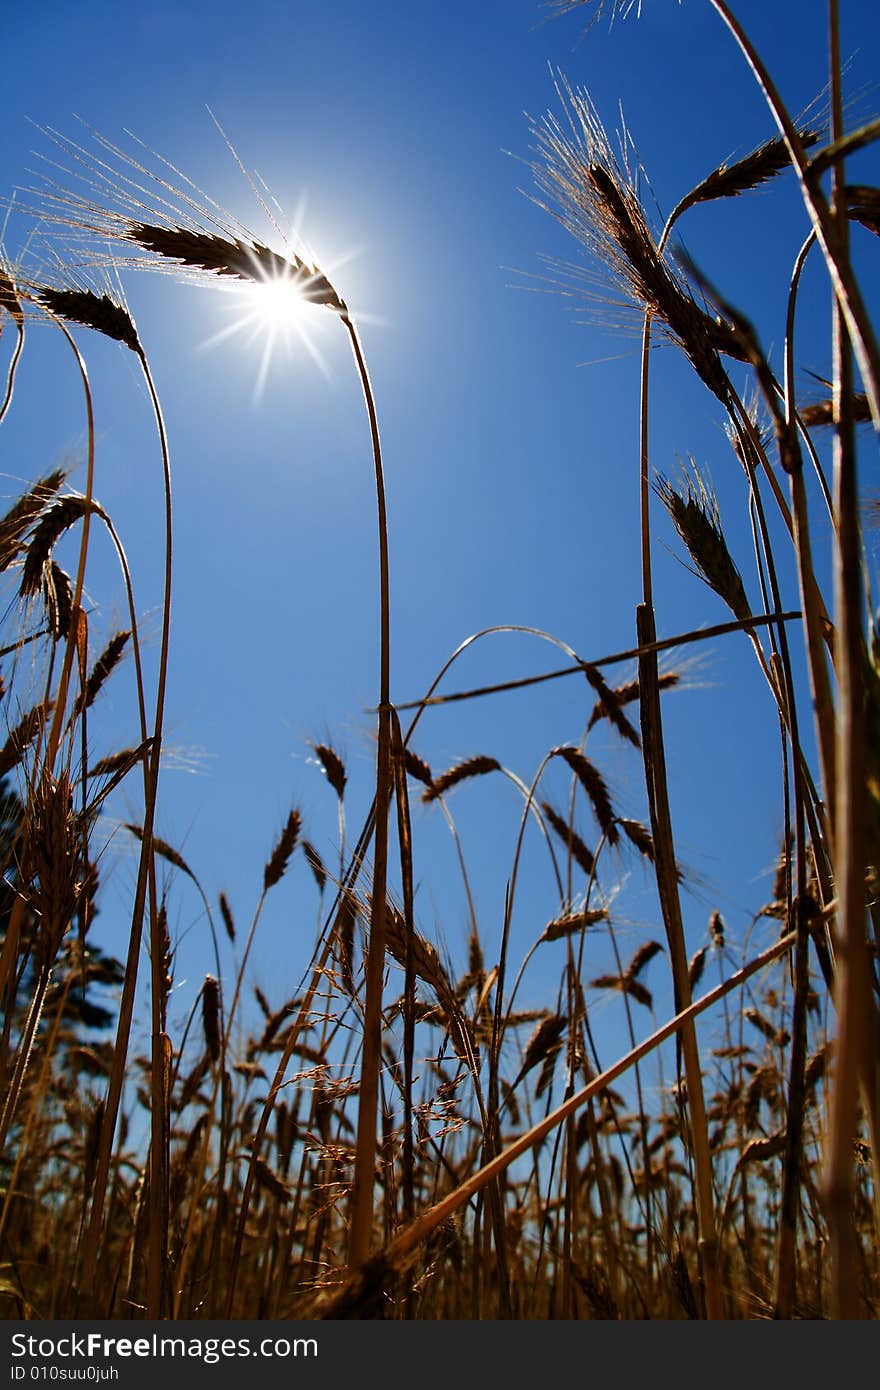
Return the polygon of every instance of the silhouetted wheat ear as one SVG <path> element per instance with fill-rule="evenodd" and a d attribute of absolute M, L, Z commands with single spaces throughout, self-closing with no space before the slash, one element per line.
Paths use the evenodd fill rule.
<path fill-rule="evenodd" d="M 427 787 L 421 798 L 423 802 L 428 803 L 442 795 L 463 780 L 501 770 L 501 764 L 491 756 L 478 755 L 465 760 L 444 772 Z"/>
<path fill-rule="evenodd" d="M 177 261 L 183 266 L 199 269 L 219 275 L 257 283 L 275 281 L 295 282 L 300 285 L 304 298 L 330 308 L 343 315 L 347 313 L 346 306 L 326 277 L 314 267 L 309 266 L 291 253 L 289 257 L 278 254 L 259 242 L 225 238 L 211 234 L 133 221 L 125 230 L 124 236 L 138 245 L 164 259 Z"/>
<path fill-rule="evenodd" d="M 285 873 L 289 858 L 295 847 L 301 829 L 301 815 L 295 808 L 289 815 L 286 824 L 264 871 L 264 891 L 278 883 Z"/>
<path fill-rule="evenodd" d="M 138 351 L 140 346 L 135 326 L 127 310 L 106 294 L 100 296 L 90 290 L 70 289 L 59 290 L 49 287 L 40 287 L 37 298 L 57 317 L 88 327 L 123 344 L 133 351 Z"/>
<path fill-rule="evenodd" d="M 618 844 L 619 836 L 615 816 L 605 782 L 598 770 L 579 749 L 569 746 L 561 746 L 551 750 L 550 756 L 557 756 L 563 759 L 574 773 L 589 798 L 600 827 L 610 845 Z"/>
<path fill-rule="evenodd" d="M 263 1158 L 256 1157 L 253 1164 L 255 1182 L 282 1204 L 288 1204 L 291 1200 L 291 1193 L 288 1187 Z"/>
<path fill-rule="evenodd" d="M 20 591 L 22 597 L 38 593 L 41 585 L 44 563 L 50 559 L 53 548 L 64 532 L 93 509 L 95 505 L 83 496 L 73 495 L 61 499 L 43 514 L 31 537 L 21 574 Z"/>
<path fill-rule="evenodd" d="M 689 962 L 688 971 L 690 986 L 692 991 L 695 989 L 701 979 L 704 972 L 706 959 L 708 952 L 708 947 L 705 946 L 698 949 Z"/>
<path fill-rule="evenodd" d="M 549 1054 L 557 1049 L 567 1026 L 567 1018 L 561 1015 L 552 1014 L 545 1018 L 540 1022 L 529 1040 L 524 1053 L 522 1065 L 514 1085 L 518 1084 L 530 1070 L 545 1060 Z"/>
<path fill-rule="evenodd" d="M 234 943 L 236 935 L 234 920 L 231 908 L 226 893 L 221 891 L 219 895 L 219 904 L 221 916 L 229 941 Z"/>
<path fill-rule="evenodd" d="M 656 486 L 656 491 L 667 510 L 701 577 L 723 600 L 741 622 L 751 617 L 751 610 L 740 574 L 730 554 L 723 533 L 717 501 L 706 486 L 696 467 L 692 463 L 692 477 L 685 473 L 683 491 L 678 491 L 666 478 L 660 478 Z"/>
<path fill-rule="evenodd" d="M 202 997 L 202 1014 L 204 1038 L 208 1056 L 215 1062 L 221 1057 L 222 1043 L 220 1021 L 220 983 L 213 975 L 207 975 L 203 984 Z"/>
<path fill-rule="evenodd" d="M 347 775 L 344 763 L 332 747 L 322 744 L 313 744 L 313 750 L 329 783 L 339 798 L 343 799 L 347 779 Z"/>

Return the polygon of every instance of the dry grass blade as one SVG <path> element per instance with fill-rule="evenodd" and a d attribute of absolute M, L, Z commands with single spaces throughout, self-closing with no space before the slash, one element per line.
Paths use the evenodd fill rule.
<path fill-rule="evenodd" d="M 500 763 L 491 756 L 478 755 L 465 760 L 444 772 L 430 784 L 422 795 L 421 800 L 426 803 L 433 801 L 464 780 L 502 769 Z"/>
<path fill-rule="evenodd" d="M 295 848 L 301 826 L 301 815 L 295 808 L 289 815 L 286 824 L 264 871 L 264 891 L 278 883 L 285 873 L 289 858 Z"/>
<path fill-rule="evenodd" d="M 41 287 L 38 292 L 38 298 L 51 312 L 61 318 L 93 329 L 110 338 L 120 342 L 133 351 L 138 351 L 140 346 L 134 324 L 127 310 L 106 294 L 100 296 L 87 289 L 56 289 L 49 287 Z"/>
<path fill-rule="evenodd" d="M 599 825 L 609 844 L 614 846 L 620 840 L 613 809 L 605 782 L 598 770 L 580 750 L 571 746 L 560 746 L 551 750 L 550 757 L 557 756 L 564 760 L 574 773 L 590 800 Z"/>

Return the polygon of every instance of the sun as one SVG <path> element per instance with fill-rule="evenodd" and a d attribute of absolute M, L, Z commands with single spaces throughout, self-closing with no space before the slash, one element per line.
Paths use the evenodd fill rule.
<path fill-rule="evenodd" d="M 297 341 L 302 344 L 324 375 L 328 375 L 327 365 L 314 340 L 314 333 L 326 311 L 322 306 L 311 301 L 309 295 L 309 281 L 291 264 L 289 273 L 261 277 L 251 281 L 222 285 L 234 308 L 233 320 L 202 344 L 204 348 L 212 348 L 243 332 L 249 335 L 248 342 L 258 353 L 258 367 L 254 395 L 255 404 L 259 402 L 263 394 L 271 361 L 280 347 L 289 352 Z"/>

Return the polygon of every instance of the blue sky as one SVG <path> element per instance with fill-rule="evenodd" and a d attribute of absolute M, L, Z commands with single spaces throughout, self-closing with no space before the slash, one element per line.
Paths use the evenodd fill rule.
<path fill-rule="evenodd" d="M 542 255 L 577 261 L 579 248 L 531 199 L 529 115 L 558 109 L 550 67 L 588 89 L 610 130 L 623 113 L 662 213 L 709 170 L 774 133 L 759 92 L 707 3 L 648 0 L 641 16 L 583 32 L 582 14 L 549 22 L 534 0 L 436 6 L 376 3 L 121 6 L 91 2 L 22 6 L 6 17 L 5 116 L 0 132 L 1 193 L 33 182 L 34 151 L 52 149 L 26 118 L 81 139 L 75 112 L 115 141 L 126 127 L 177 165 L 261 237 L 270 230 L 205 107 L 288 211 L 303 206 L 303 230 L 362 323 L 385 445 L 391 535 L 393 699 L 414 699 L 461 640 L 490 624 L 528 624 L 554 633 L 587 659 L 634 645 L 634 609 L 639 597 L 637 467 L 638 341 L 589 322 L 589 309 L 544 286 Z M 301 807 L 308 837 L 334 862 L 335 800 L 310 758 L 310 741 L 331 741 L 348 761 L 350 831 L 356 833 L 369 801 L 378 659 L 375 511 L 364 407 L 343 332 L 330 315 L 312 327 L 326 375 L 298 343 L 273 358 L 259 405 L 254 401 L 260 351 L 244 334 L 204 350 L 230 318 L 222 296 L 148 275 L 127 275 L 125 290 L 155 372 L 171 438 L 176 531 L 173 650 L 166 727 L 171 754 L 162 783 L 157 830 L 184 853 L 212 898 L 225 889 L 244 933 L 273 843 L 291 805 Z M 691 689 L 670 696 L 665 709 L 678 855 L 693 874 L 685 909 L 691 950 L 704 943 L 709 912 L 719 906 L 736 936 L 767 898 L 782 825 L 778 724 L 743 638 L 689 648 Z M 81 334 L 95 390 L 99 437 L 96 492 L 122 531 L 155 660 L 160 592 L 161 477 L 144 390 L 127 353 Z M 682 229 L 697 263 L 755 320 L 766 346 L 780 349 L 789 268 L 807 225 L 792 180 L 745 200 L 692 211 Z M 578 741 L 591 703 L 579 681 L 432 712 L 414 744 L 437 771 L 469 754 L 491 753 L 527 782 L 551 745 Z M 710 398 L 669 348 L 655 355 L 652 447 L 655 467 L 669 473 L 688 452 L 709 469 L 748 591 L 758 602 L 744 518 L 744 485 Z M 84 429 L 76 379 L 62 344 L 35 328 L 0 451 L 3 493 L 81 450 Z M 488 956 L 496 946 L 522 802 L 509 782 L 489 777 L 453 796 Z M 825 85 L 825 4 L 737 6 L 795 112 Z M 253 977 L 277 1003 L 294 991 L 313 939 L 318 903 L 301 858 L 272 896 L 255 950 Z M 468 922 L 453 850 L 436 808 L 415 807 L 419 926 L 463 964 Z M 656 620 L 661 635 L 727 620 L 721 602 L 684 570 L 670 524 L 656 516 Z M 561 661 L 534 639 L 496 636 L 474 648 L 450 679 L 450 689 L 541 671 Z M 866 1 L 841 6 L 854 122 L 871 109 L 862 89 L 876 74 L 880 16 Z M 623 856 L 609 865 L 626 955 L 662 928 L 640 865 Z M 180 882 L 173 897 L 181 1015 L 211 962 L 197 898 Z M 557 909 L 541 844 L 529 837 L 514 932 L 516 962 Z M 107 900 L 95 930 L 104 947 L 122 952 L 133 863 L 117 835 L 106 854 Z M 601 729 L 590 745 L 623 815 L 645 816 L 637 759 Z M 828 372 L 828 293 L 817 263 L 807 270 L 800 330 L 804 365 Z M 124 617 L 119 579 L 98 545 L 89 577 L 95 639 Z M 134 711 L 124 679 L 106 693 L 101 753 L 135 739 Z M 530 1002 L 551 1004 L 561 956 L 545 956 L 526 979 Z M 874 291 L 877 260 L 864 235 L 857 251 Z M 876 181 L 876 155 L 852 161 L 858 182 Z M 27 231 L 27 218 L 13 218 L 6 235 L 12 255 Z M 134 789 L 113 804 L 122 821 L 138 814 Z M 597 837 L 588 809 L 580 805 L 577 824 L 588 843 Z M 668 997 L 662 963 L 654 962 L 647 980 Z"/>

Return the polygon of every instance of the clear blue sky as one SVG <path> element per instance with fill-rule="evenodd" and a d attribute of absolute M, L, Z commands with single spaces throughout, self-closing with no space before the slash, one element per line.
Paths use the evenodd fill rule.
<path fill-rule="evenodd" d="M 757 89 L 707 3 L 647 0 L 642 16 L 582 33 L 584 12 L 549 23 L 535 0 L 417 5 L 389 2 L 113 5 L 94 1 L 17 6 L 4 17 L 4 120 L 0 129 L 0 192 L 32 182 L 33 149 L 51 149 L 25 118 L 80 138 L 75 112 L 113 140 L 128 126 L 263 237 L 263 216 L 205 111 L 211 107 L 241 154 L 291 212 L 306 198 L 303 231 L 327 265 L 352 250 L 335 279 L 362 324 L 384 435 L 391 524 L 393 699 L 415 698 L 459 641 L 489 624 L 520 623 L 550 630 L 587 658 L 633 645 L 638 576 L 637 341 L 590 324 L 584 307 L 551 293 L 528 293 L 545 255 L 577 260 L 579 248 L 531 200 L 529 114 L 558 108 L 548 64 L 588 88 L 610 129 L 623 111 L 662 212 L 723 159 L 743 153 L 774 131 Z M 369 801 L 378 638 L 375 515 L 364 406 L 339 324 L 315 322 L 326 378 L 300 345 L 274 358 L 259 407 L 253 401 L 260 352 L 242 336 L 202 350 L 229 318 L 226 300 L 155 277 L 129 274 L 125 288 L 157 378 L 171 438 L 177 519 L 173 646 L 166 729 L 174 754 L 163 778 L 157 830 L 183 851 L 212 897 L 225 888 L 243 933 L 258 892 L 263 866 L 291 804 L 302 808 L 308 837 L 334 862 L 335 800 L 310 758 L 309 741 L 332 741 L 348 761 L 350 831 L 356 832 Z M 736 936 L 767 897 L 782 824 L 778 725 L 742 638 L 702 647 L 692 689 L 670 697 L 665 708 L 678 853 L 695 877 L 685 906 L 691 950 L 703 943 L 709 911 L 720 906 Z M 154 613 L 160 598 L 160 475 L 144 390 L 125 350 L 82 334 L 96 393 L 99 440 L 96 491 L 125 538 L 141 610 Z M 683 227 L 691 254 L 779 350 L 788 273 L 807 223 L 791 181 L 749 199 L 692 212 Z M 437 771 L 471 753 L 493 754 L 527 781 L 552 744 L 579 741 L 590 704 L 579 681 L 430 714 L 414 744 Z M 3 493 L 81 450 L 84 426 L 75 376 L 62 345 L 35 329 L 0 452 Z M 668 473 L 688 451 L 710 469 L 749 593 L 758 601 L 743 514 L 744 485 L 709 397 L 669 350 L 657 355 L 653 442 L 655 466 Z M 495 950 L 520 809 L 514 788 L 495 777 L 454 794 L 488 956 Z M 806 105 L 826 82 L 824 2 L 737 5 L 794 111 Z M 298 857 L 288 881 L 272 893 L 252 973 L 276 1004 L 293 991 L 312 942 L 317 910 L 306 864 Z M 437 809 L 415 807 L 418 923 L 463 964 L 468 921 L 453 853 Z M 669 523 L 656 518 L 657 625 L 662 636 L 728 618 L 719 600 L 683 569 Z M 559 665 L 549 647 L 496 636 L 459 664 L 452 689 Z M 870 109 L 859 89 L 876 75 L 880 14 L 867 0 L 841 6 L 854 120 Z M 180 881 L 173 897 L 181 1016 L 211 961 L 196 896 Z M 541 845 L 529 837 L 512 957 L 517 961 L 557 908 Z M 604 884 L 631 875 L 617 901 L 627 953 L 662 928 L 638 863 L 620 857 Z M 95 933 L 105 947 L 122 953 L 133 862 L 117 836 L 105 857 L 109 891 Z M 623 815 L 645 816 L 639 763 L 602 730 L 591 746 Z M 827 290 L 815 266 L 806 279 L 801 361 L 828 372 Z M 96 640 L 125 615 L 118 579 L 98 546 L 89 580 Z M 106 693 L 106 752 L 136 738 L 124 682 Z M 550 1002 L 560 958 L 549 953 L 527 979 L 530 1002 Z M 852 161 L 858 182 L 877 181 L 876 155 Z M 134 790 L 113 805 L 121 820 L 139 814 Z M 14 218 L 7 237 L 13 255 L 28 225 Z M 588 843 L 597 835 L 586 806 L 577 821 Z M 646 977 L 666 997 L 662 963 Z"/>

